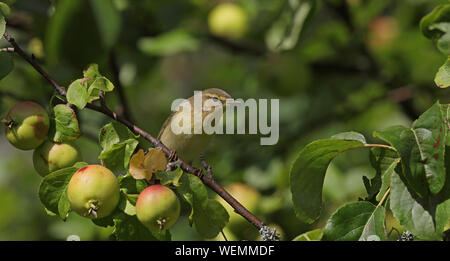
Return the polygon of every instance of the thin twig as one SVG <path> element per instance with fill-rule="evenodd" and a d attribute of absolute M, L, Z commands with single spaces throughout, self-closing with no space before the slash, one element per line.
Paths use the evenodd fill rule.
<path fill-rule="evenodd" d="M 188 173 L 196 175 L 210 188 L 232 206 L 234 210 L 255 226 L 259 230 L 265 226 L 263 222 L 249 211 L 211 178 L 206 175 L 203 175 L 203 170 L 200 168 L 195 168 L 178 157 L 178 159 L 182 170 Z M 128 120 L 118 115 L 105 106 L 99 106 L 92 103 L 89 103 L 85 106 L 90 109 L 101 113 L 123 124 L 134 133 L 141 136 L 150 142 L 155 146 L 161 148 L 168 158 L 172 153 L 162 142 Z M 4 37 L 15 49 L 15 51 L 40 73 L 62 96 L 66 95 L 65 89 L 59 85 L 39 66 L 35 60 L 31 58 L 21 49 L 10 35 L 5 30 Z"/>
<path fill-rule="evenodd" d="M 389 187 L 378 204 L 377 207 L 381 206 L 385 199 L 389 193 L 391 188 Z"/>
<path fill-rule="evenodd" d="M 66 92 L 64 88 L 56 83 L 40 66 L 40 65 L 36 63 L 36 61 L 26 54 L 18 45 L 13 38 L 9 35 L 8 31 L 5 30 L 4 34 L 4 38 L 14 47 L 14 51 L 17 53 L 24 59 L 40 73 L 50 84 L 54 86 L 54 87 L 58 92 L 60 94 L 65 97 L 66 93 Z"/>
<path fill-rule="evenodd" d="M 220 231 L 225 241 L 229 241 L 228 240 L 225 234 L 222 229 Z"/>
<path fill-rule="evenodd" d="M 220 37 L 210 34 L 206 36 L 210 41 L 226 48 L 234 52 L 248 54 L 248 55 L 257 56 L 262 56 L 268 53 L 268 51 L 264 46 L 260 46 L 253 43 L 248 42 L 240 41 L 239 42 Z"/>

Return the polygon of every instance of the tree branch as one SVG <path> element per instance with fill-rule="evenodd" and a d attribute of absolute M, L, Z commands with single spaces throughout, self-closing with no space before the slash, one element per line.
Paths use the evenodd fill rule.
<path fill-rule="evenodd" d="M 14 49 L 14 53 L 15 51 L 17 53 L 31 65 L 35 68 L 35 70 L 39 72 L 50 84 L 54 86 L 54 87 L 58 92 L 60 94 L 65 97 L 66 93 L 65 89 L 56 83 L 40 66 L 35 60 L 26 54 L 18 45 L 15 41 L 9 34 L 5 29 L 4 36 L 4 38 L 11 44 Z"/>
<path fill-rule="evenodd" d="M 238 53 L 242 53 L 255 56 L 262 56 L 268 53 L 270 52 L 263 46 L 260 46 L 253 43 L 240 41 L 241 42 L 233 41 L 229 40 L 225 38 L 212 35 L 213 34 L 208 34 L 207 36 L 208 40 L 219 45 L 224 47 L 234 52 Z"/>
<path fill-rule="evenodd" d="M 195 168 L 181 159 L 178 159 L 182 170 L 188 173 L 193 174 L 199 177 L 205 185 L 206 185 L 224 199 L 229 204 L 233 207 L 235 211 L 242 216 L 252 224 L 259 230 L 266 227 L 263 222 L 249 211 L 233 197 L 223 188 L 215 182 L 212 178 L 207 175 L 204 175 L 202 168 Z M 134 133 L 141 136 L 150 142 L 155 146 L 161 148 L 168 158 L 172 153 L 163 143 L 125 118 L 118 115 L 105 106 L 99 106 L 92 103 L 89 103 L 85 106 L 90 109 L 101 113 L 123 124 Z M 5 31 L 4 36 L 7 41 L 14 47 L 14 51 L 17 53 L 42 75 L 57 91 L 60 95 L 65 96 L 66 94 L 66 90 L 55 82 L 40 66 L 35 60 L 30 57 L 20 48 L 12 37 Z"/>

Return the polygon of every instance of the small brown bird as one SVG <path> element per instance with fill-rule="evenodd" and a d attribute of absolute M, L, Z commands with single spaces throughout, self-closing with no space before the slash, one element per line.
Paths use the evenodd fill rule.
<path fill-rule="evenodd" d="M 200 154 L 203 152 L 210 142 L 213 136 L 205 133 L 199 134 L 194 134 L 194 124 L 202 124 L 205 117 L 212 113 L 215 110 L 203 110 L 199 111 L 194 110 L 194 95 L 187 100 L 191 106 L 191 115 L 189 115 L 183 110 L 173 111 L 162 126 L 158 136 L 158 139 L 172 151 L 176 151 L 177 155 L 187 163 L 199 158 Z M 198 95 L 201 95 L 202 105 L 203 106 L 207 100 L 211 99 L 214 102 L 220 102 L 224 107 L 224 112 L 226 105 L 234 103 L 231 96 L 228 93 L 221 89 L 216 88 L 212 88 L 203 91 Z M 175 134 L 171 127 L 173 119 L 179 119 L 176 115 L 184 117 L 189 117 L 191 124 L 191 134 L 183 134 L 185 133 Z M 201 122 L 194 122 L 195 119 L 201 120 Z M 197 113 L 202 113 L 200 118 Z M 195 118 L 195 113 L 197 114 Z"/>

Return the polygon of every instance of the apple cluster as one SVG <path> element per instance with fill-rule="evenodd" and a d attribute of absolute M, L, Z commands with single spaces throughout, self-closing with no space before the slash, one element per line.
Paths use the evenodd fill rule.
<path fill-rule="evenodd" d="M 82 159 L 78 148 L 72 141 L 57 143 L 47 138 L 50 126 L 49 116 L 44 108 L 35 102 L 27 101 L 17 104 L 11 108 L 6 117 L 2 121 L 5 126 L 6 139 L 15 147 L 22 150 L 33 150 L 33 164 L 36 171 L 44 177 L 51 173 L 64 168 L 70 167 Z M 67 196 L 73 211 L 86 218 L 95 219 L 103 218 L 112 214 L 118 205 L 120 198 L 120 188 L 117 178 L 111 170 L 101 165 L 87 165 L 74 173 L 69 182 L 67 189 Z M 159 232 L 169 228 L 175 224 L 180 214 L 180 203 L 175 193 L 168 187 L 157 184 L 148 187 L 141 192 L 136 203 L 136 216 L 150 231 Z"/>
<path fill-rule="evenodd" d="M 35 169 L 41 176 L 45 176 L 54 171 L 71 166 L 75 163 L 79 161 L 81 157 L 78 149 L 73 142 L 56 143 L 46 138 L 49 131 L 50 123 L 49 117 L 45 109 L 37 103 L 29 101 L 25 101 L 17 104 L 12 107 L 3 121 L 5 128 L 6 139 L 15 147 L 22 150 L 34 150 L 33 155 L 33 164 Z"/>

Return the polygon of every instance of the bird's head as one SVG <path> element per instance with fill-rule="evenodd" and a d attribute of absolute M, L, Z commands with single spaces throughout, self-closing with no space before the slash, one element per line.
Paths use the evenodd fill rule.
<path fill-rule="evenodd" d="M 228 99 L 228 101 L 232 99 L 231 95 L 224 91 L 224 90 L 217 88 L 212 88 L 202 91 L 202 95 L 203 101 L 210 99 L 215 102 L 219 101 L 223 104 L 221 105 L 226 105 L 227 101 Z"/>

